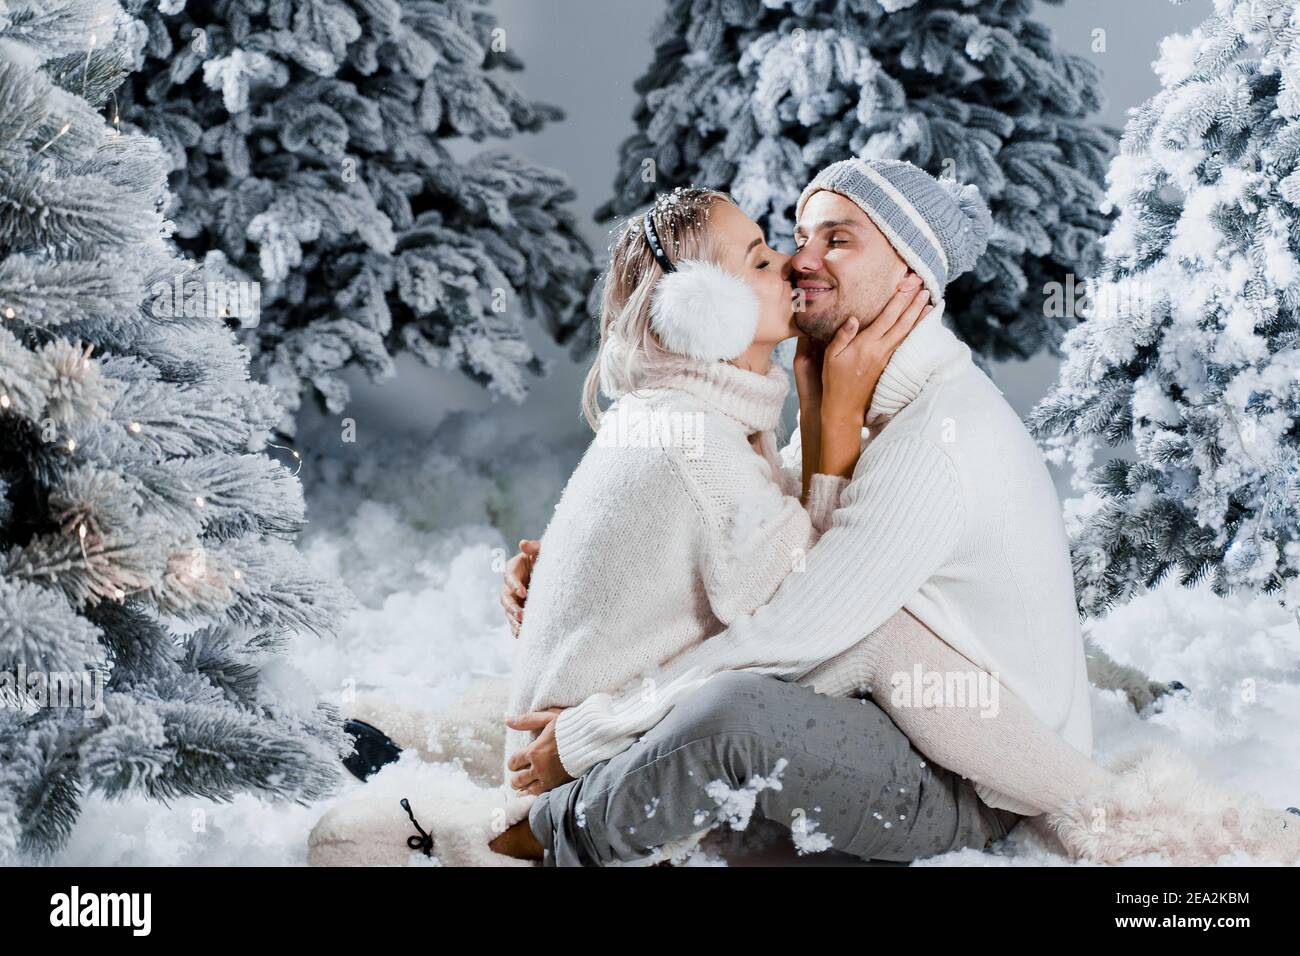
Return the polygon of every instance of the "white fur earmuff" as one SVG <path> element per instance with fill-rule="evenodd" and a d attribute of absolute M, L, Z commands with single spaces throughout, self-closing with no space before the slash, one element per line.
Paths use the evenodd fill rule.
<path fill-rule="evenodd" d="M 759 303 L 756 294 L 747 282 L 717 265 L 702 260 L 685 260 L 676 264 L 676 270 L 661 278 L 652 292 L 651 311 L 651 326 L 664 348 L 671 352 L 703 360 L 728 360 L 741 356 L 753 341 L 759 319 Z"/>

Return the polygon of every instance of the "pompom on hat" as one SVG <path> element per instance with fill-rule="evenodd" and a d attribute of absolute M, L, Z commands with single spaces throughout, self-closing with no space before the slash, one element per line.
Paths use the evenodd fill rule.
<path fill-rule="evenodd" d="M 853 158 L 831 164 L 819 172 L 801 194 L 795 213 L 799 218 L 808 199 L 818 191 L 826 190 L 842 195 L 860 207 L 891 243 L 899 255 L 921 278 L 934 301 L 942 300 L 947 285 L 955 278 L 972 269 L 985 250 L 993 228 L 992 216 L 977 187 L 934 177 L 912 163 L 896 160 Z"/>

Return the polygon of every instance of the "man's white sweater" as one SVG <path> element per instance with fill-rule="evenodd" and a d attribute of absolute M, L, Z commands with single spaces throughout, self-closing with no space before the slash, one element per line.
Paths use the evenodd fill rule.
<path fill-rule="evenodd" d="M 748 669 L 796 680 L 854 645 L 904 607 L 958 652 L 995 677 L 1076 750 L 1091 754 L 1091 724 L 1083 645 L 1076 609 L 1071 565 L 1059 501 L 1038 447 L 992 381 L 972 363 L 969 349 L 941 324 L 941 308 L 923 319 L 893 355 L 877 387 L 866 421 L 871 433 L 851 481 L 818 475 L 812 483 L 820 501 L 840 495 L 831 525 L 800 570 L 787 577 L 770 602 L 615 693 L 600 693 L 561 713 L 555 727 L 561 763 L 573 777 L 623 750 L 715 672 Z M 985 803 L 1024 813 L 1032 810 L 978 783 Z"/>

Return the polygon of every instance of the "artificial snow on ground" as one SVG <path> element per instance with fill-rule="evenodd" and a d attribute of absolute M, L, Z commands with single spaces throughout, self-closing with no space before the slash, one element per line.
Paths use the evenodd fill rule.
<path fill-rule="evenodd" d="M 581 450 L 580 444 L 504 441 L 490 419 L 465 415 L 449 418 L 433 441 L 414 439 L 308 457 L 303 471 L 313 524 L 300 543 L 313 565 L 344 580 L 362 603 L 333 641 L 300 636 L 291 647 L 292 664 L 311 678 L 329 700 L 341 701 L 344 694 L 381 690 L 392 702 L 432 711 L 449 704 L 476 673 L 507 673 L 514 643 L 496 600 L 501 566 L 520 536 L 538 536 Z M 1300 620 L 1271 599 L 1217 599 L 1208 590 L 1167 585 L 1088 625 L 1094 640 L 1115 658 L 1161 680 L 1180 680 L 1191 693 L 1163 699 L 1153 713 L 1137 716 L 1118 692 L 1092 692 L 1096 758 L 1102 761 L 1155 743 L 1177 747 L 1195 758 L 1210 776 L 1241 791 L 1254 791 L 1280 808 L 1300 801 Z M 360 793 L 363 785 L 349 777 L 342 793 L 313 806 L 275 805 L 244 795 L 227 804 L 182 799 L 166 805 L 137 798 L 111 802 L 90 797 L 69 844 L 52 862 L 61 865 L 304 865 L 308 831 L 331 804 Z M 1022 825 L 988 853 L 966 850 L 934 857 L 918 865 L 1066 865 Z M 785 853 L 789 862 L 814 863 L 825 858 L 813 824 Z M 719 864 L 719 855 L 701 850 L 688 857 L 693 865 Z"/>

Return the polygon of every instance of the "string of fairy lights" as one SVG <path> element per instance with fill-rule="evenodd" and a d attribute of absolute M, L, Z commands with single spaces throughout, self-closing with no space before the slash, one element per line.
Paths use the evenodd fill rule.
<path fill-rule="evenodd" d="M 71 528 L 75 532 L 85 569 L 101 590 L 112 594 L 117 601 L 122 602 L 130 595 L 149 590 L 149 586 L 126 590 L 105 579 L 93 560 L 85 542 L 92 532 L 85 518 L 74 523 Z M 181 570 L 180 575 L 193 579 L 202 577 L 206 562 L 206 553 L 201 546 L 195 549 L 187 570 Z M 303 456 L 297 449 L 267 440 L 267 446 L 288 452 L 297 464 L 291 475 L 298 477 L 303 464 Z M 86 57 L 83 67 L 83 96 L 86 92 L 89 76 L 89 69 L 97 40 L 96 34 L 92 32 L 89 38 Z M 121 135 L 119 107 L 115 92 L 112 96 L 112 137 L 116 138 Z M 53 137 L 36 150 L 36 155 L 42 154 L 68 132 L 73 124 L 69 121 L 63 125 Z M 18 314 L 12 305 L 0 306 L 0 317 L 7 321 L 17 320 Z M 0 411 L 10 411 L 14 403 L 7 391 L 0 391 Z M 127 431 L 133 435 L 143 435 L 146 427 L 139 421 L 128 422 Z M 69 455 L 74 454 L 78 446 L 75 438 L 69 435 L 63 443 Z M 87 345 L 81 360 L 81 368 L 90 368 L 91 347 Z M 192 498 L 198 508 L 207 507 L 207 500 L 201 493 Z M 241 569 L 233 568 L 230 575 L 234 581 L 242 580 Z M 102 26 L 109 18 L 101 17 L 94 26 Z M 188 263 L 188 271 L 196 270 L 198 263 Z M 100 537 L 96 528 L 95 537 Z"/>

